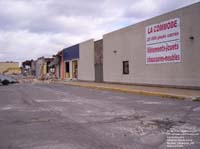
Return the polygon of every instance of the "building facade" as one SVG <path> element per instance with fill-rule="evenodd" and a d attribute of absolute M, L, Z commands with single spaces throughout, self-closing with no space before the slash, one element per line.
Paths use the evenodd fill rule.
<path fill-rule="evenodd" d="M 37 78 L 44 79 L 46 79 L 50 76 L 48 76 L 50 73 L 51 67 L 50 69 L 49 65 L 53 60 L 53 58 L 47 58 L 42 57 L 38 58 L 35 62 L 35 74 Z"/>
<path fill-rule="evenodd" d="M 199 70 L 200 62 L 200 21 L 199 17 L 200 11 L 200 3 L 197 3 L 190 6 L 183 8 L 177 10 L 136 24 L 110 33 L 103 35 L 103 77 L 105 82 L 114 82 L 123 83 L 142 84 L 158 85 L 181 86 L 196 86 L 200 87 L 200 68 Z"/>
<path fill-rule="evenodd" d="M 78 71 L 78 67 L 79 51 L 79 44 L 63 49 L 62 68 L 62 73 L 63 79 L 77 79 Z"/>
<path fill-rule="evenodd" d="M 38 59 L 36 63 L 35 70 L 36 76 L 48 73 L 48 66 L 53 67 L 57 78 L 61 78 L 63 80 L 76 80 L 119 83 L 137 84 L 144 85 L 174 86 L 181 87 L 200 87 L 200 59 L 199 61 L 200 53 L 199 46 L 200 48 L 200 21 L 199 17 L 200 11 L 200 2 L 156 17 L 155 17 L 113 32 L 103 35 L 103 39 L 96 41 L 92 39 L 88 40 L 62 50 L 55 55 L 54 60 L 48 63 L 43 59 Z"/>
<path fill-rule="evenodd" d="M 61 68 L 62 62 L 61 64 L 62 56 L 62 51 L 60 51 L 55 55 L 53 55 L 53 59 L 49 65 L 47 66 L 51 69 L 54 69 L 54 72 L 55 78 L 60 79 L 61 79 L 61 75 L 62 71 L 61 73 Z"/>
<path fill-rule="evenodd" d="M 80 53 L 78 63 L 78 78 L 79 80 L 90 81 L 95 81 L 95 69 L 94 54 L 95 50 L 94 52 L 94 40 L 92 39 L 87 41 L 86 41 L 79 44 L 79 49 Z"/>
<path fill-rule="evenodd" d="M 63 79 L 72 80 L 94 81 L 95 81 L 95 73 L 94 54 L 94 40 L 92 39 L 87 41 L 86 41 L 70 47 L 63 49 L 63 62 L 61 62 L 62 68 Z"/>

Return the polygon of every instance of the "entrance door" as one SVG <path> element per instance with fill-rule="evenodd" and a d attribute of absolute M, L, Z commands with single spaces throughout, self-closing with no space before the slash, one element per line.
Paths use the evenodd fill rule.
<path fill-rule="evenodd" d="M 66 78 L 70 78 L 70 67 L 69 62 L 66 62 L 65 65 L 66 77 Z"/>
<path fill-rule="evenodd" d="M 77 78 L 78 76 L 77 77 L 78 73 L 78 64 L 77 60 L 73 60 L 72 63 L 72 78 Z"/>

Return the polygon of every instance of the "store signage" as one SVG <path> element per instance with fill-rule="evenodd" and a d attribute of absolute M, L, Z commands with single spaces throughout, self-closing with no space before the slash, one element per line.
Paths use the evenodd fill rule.
<path fill-rule="evenodd" d="M 180 62 L 181 60 L 181 56 L 180 37 L 180 19 L 178 18 L 174 18 L 176 19 L 171 19 L 160 23 L 151 25 L 146 27 L 146 64 L 156 64 L 165 63 Z"/>

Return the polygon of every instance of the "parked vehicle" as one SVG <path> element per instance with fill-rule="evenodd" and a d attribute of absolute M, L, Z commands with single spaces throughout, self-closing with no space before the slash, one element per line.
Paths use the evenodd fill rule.
<path fill-rule="evenodd" d="M 0 74 L 0 83 L 4 85 L 7 85 L 11 83 L 17 83 L 17 80 L 10 76 L 8 76 Z"/>

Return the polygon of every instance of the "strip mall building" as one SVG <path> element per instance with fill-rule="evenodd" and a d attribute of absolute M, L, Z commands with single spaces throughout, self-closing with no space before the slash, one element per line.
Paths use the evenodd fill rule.
<path fill-rule="evenodd" d="M 200 13 L 200 3 L 197 3 L 190 6 L 156 17 L 119 30 L 103 35 L 103 77 L 105 82 L 114 82 L 125 83 L 158 85 L 181 86 L 187 86 L 200 87 L 200 21 L 199 17 Z"/>
<path fill-rule="evenodd" d="M 59 66 L 59 76 L 63 79 L 76 79 L 80 80 L 102 82 L 123 83 L 149 85 L 159 85 L 185 87 L 200 87 L 200 21 L 199 17 L 200 13 L 200 3 L 194 4 L 142 22 L 133 25 L 104 35 L 102 40 L 97 41 L 89 40 L 62 50 L 61 59 Z"/>
<path fill-rule="evenodd" d="M 103 80 L 103 63 L 102 59 L 103 51 L 103 45 L 102 40 L 95 41 L 92 39 L 87 41 L 86 41 L 70 47 L 63 49 L 62 53 L 61 64 L 61 74 L 62 79 L 66 79 L 68 80 L 75 79 L 87 81 L 91 81 L 102 82 Z"/>

